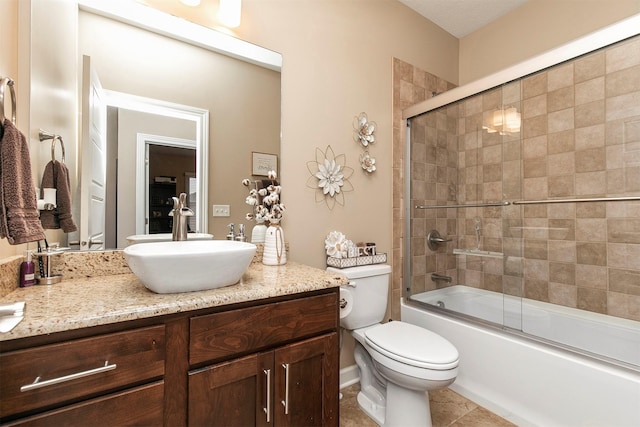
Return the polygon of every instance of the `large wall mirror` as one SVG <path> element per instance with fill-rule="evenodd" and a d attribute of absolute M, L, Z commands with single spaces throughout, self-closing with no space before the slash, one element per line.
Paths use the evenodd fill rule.
<path fill-rule="evenodd" d="M 280 155 L 281 93 L 280 69 L 283 58 L 278 54 L 151 9 L 154 16 L 180 23 L 180 28 L 168 22 L 150 24 L 137 14 L 139 9 L 149 11 L 150 7 L 139 5 L 114 14 L 93 5 L 113 3 L 81 0 L 77 6 L 77 75 L 79 124 L 77 158 L 69 163 L 77 165 L 77 182 L 73 182 L 74 216 L 81 232 L 55 237 L 75 249 L 124 248 L 127 235 L 158 232 L 153 216 L 166 216 L 165 209 L 149 207 L 150 186 L 159 183 L 173 183 L 177 194 L 192 188 L 197 197 L 193 202 L 197 219 L 190 224 L 191 231 L 209 233 L 224 239 L 228 224 L 246 222 L 245 191 L 241 184 L 242 178 L 251 177 L 252 152 Z M 83 152 L 88 146 L 85 119 L 82 109 L 82 86 L 87 86 L 88 66 L 93 70 L 106 94 L 103 100 L 109 154 L 105 156 L 105 238 L 87 236 L 87 220 L 100 215 L 87 215 L 81 206 L 89 203 L 81 187 L 86 174 L 82 166 Z M 266 59 L 228 51 L 223 48 L 206 46 L 212 38 L 222 37 L 252 48 Z M 149 165 L 149 158 L 139 158 L 155 151 L 148 149 L 157 146 L 166 169 L 154 172 Z M 212 205 L 230 205 L 230 217 L 212 217 Z M 48 29 L 32 22 L 32 33 L 47 33 Z M 34 61 L 30 67 L 48 67 L 47 63 Z M 147 177 L 142 189 L 139 183 L 141 175 Z M 32 70 L 32 76 L 49 71 Z M 40 171 L 48 159 L 41 159 Z M 34 0 L 31 9 L 42 3 Z M 192 28 L 186 31 L 183 23 Z"/>

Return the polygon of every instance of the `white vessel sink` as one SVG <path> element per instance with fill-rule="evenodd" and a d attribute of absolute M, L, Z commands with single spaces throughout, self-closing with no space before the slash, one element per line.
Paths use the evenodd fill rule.
<path fill-rule="evenodd" d="M 138 243 L 163 242 L 172 241 L 172 233 L 160 233 L 158 234 L 149 234 L 131 235 L 126 237 L 129 246 Z M 187 233 L 187 241 L 194 240 L 212 240 L 214 236 L 212 234 L 204 233 Z"/>
<path fill-rule="evenodd" d="M 175 293 L 205 290 L 231 285 L 238 283 L 251 262 L 256 250 L 256 246 L 250 243 L 224 240 L 182 241 L 158 242 L 132 245 L 124 249 L 124 256 L 131 270 L 147 288 L 156 293 Z"/>

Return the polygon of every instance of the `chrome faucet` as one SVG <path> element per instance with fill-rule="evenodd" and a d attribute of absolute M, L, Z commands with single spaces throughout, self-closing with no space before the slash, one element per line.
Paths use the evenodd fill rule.
<path fill-rule="evenodd" d="M 181 193 L 179 197 L 172 197 L 174 205 L 172 210 L 169 214 L 169 216 L 173 216 L 172 235 L 172 241 L 182 241 L 187 240 L 187 231 L 188 217 L 194 215 L 193 211 L 185 205 L 186 201 L 186 193 Z"/>

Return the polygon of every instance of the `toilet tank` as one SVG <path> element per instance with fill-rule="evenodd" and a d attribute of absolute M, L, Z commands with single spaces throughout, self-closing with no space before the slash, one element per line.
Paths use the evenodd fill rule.
<path fill-rule="evenodd" d="M 347 305 L 340 312 L 340 322 L 342 327 L 352 330 L 380 323 L 383 319 L 386 311 L 388 298 L 391 267 L 385 263 L 340 269 L 328 267 L 327 271 L 346 276 L 351 283 L 340 288 L 340 297 Z"/>

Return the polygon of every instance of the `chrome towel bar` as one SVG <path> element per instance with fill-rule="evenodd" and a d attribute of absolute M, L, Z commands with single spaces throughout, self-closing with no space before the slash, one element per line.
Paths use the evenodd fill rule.
<path fill-rule="evenodd" d="M 416 205 L 414 209 L 431 209 L 454 208 L 468 208 L 491 207 L 501 207 L 513 205 L 526 205 L 572 203 L 609 202 L 640 201 L 640 196 L 629 196 L 627 197 L 608 197 L 588 198 L 566 199 L 531 200 L 511 201 L 491 202 L 485 203 L 469 204 L 447 205 Z"/>

